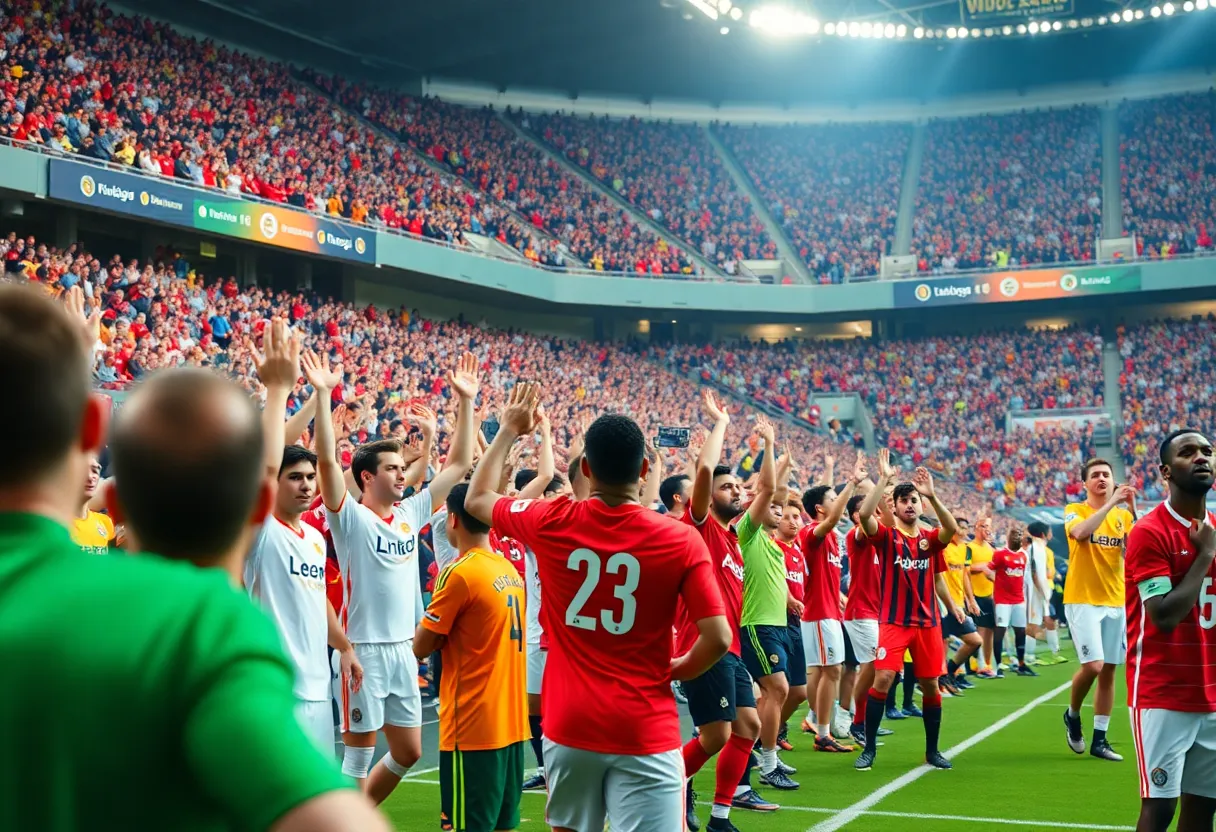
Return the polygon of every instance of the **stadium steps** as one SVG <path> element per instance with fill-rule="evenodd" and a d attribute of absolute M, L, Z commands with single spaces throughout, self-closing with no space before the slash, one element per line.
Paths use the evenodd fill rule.
<path fill-rule="evenodd" d="M 815 283 L 805 263 L 799 255 L 797 249 L 787 237 L 782 226 L 776 222 L 770 211 L 753 183 L 731 151 L 725 146 L 710 126 L 702 126 L 709 142 L 723 162 L 726 169 L 740 191 L 748 196 L 753 212 L 761 221 L 770 237 L 776 244 L 781 257 L 802 283 Z"/>
<path fill-rule="evenodd" d="M 522 127 L 500 110 L 494 110 L 496 117 L 537 150 L 617 205 L 632 218 L 638 225 L 649 229 L 673 247 L 684 252 L 708 274 L 730 280 L 728 276 L 701 255 L 696 247 L 673 235 L 671 231 L 655 221 L 587 172 L 547 146 L 541 139 Z"/>
<path fill-rule="evenodd" d="M 1104 341 L 1102 352 L 1102 364 L 1104 379 L 1103 393 L 1105 410 L 1112 426 L 1110 445 L 1104 446 L 1095 443 L 1094 448 L 1095 454 L 1111 461 L 1113 469 L 1113 474 L 1117 482 L 1126 482 L 1126 472 L 1122 452 L 1118 445 L 1119 437 L 1123 435 L 1122 405 L 1121 400 L 1120 380 L 1123 364 L 1116 339 L 1109 339 Z"/>
<path fill-rule="evenodd" d="M 1114 105 L 1105 107 L 1100 111 L 1102 152 L 1102 236 L 1111 240 L 1123 236 L 1120 155 L 1120 141 L 1117 109 Z"/>
<path fill-rule="evenodd" d="M 916 206 L 916 200 L 925 148 L 927 126 L 923 121 L 914 124 L 901 183 L 895 238 L 892 255 L 907 255 L 911 253 L 911 247 Z"/>
<path fill-rule="evenodd" d="M 310 93 L 320 97 L 337 109 L 348 115 L 381 137 L 412 156 L 436 174 L 460 182 L 472 192 L 478 195 L 484 202 L 509 215 L 539 238 L 560 243 L 561 241 L 542 229 L 537 228 L 525 217 L 506 204 L 481 191 L 467 178 L 461 177 L 425 154 L 402 142 L 390 129 L 366 117 L 332 97 L 328 92 L 315 84 L 306 75 L 294 73 L 295 80 L 307 88 Z M 585 269 L 587 265 L 567 249 L 565 253 L 566 264 Z M 502 246 L 510 250 L 511 254 L 522 259 L 511 246 Z"/>

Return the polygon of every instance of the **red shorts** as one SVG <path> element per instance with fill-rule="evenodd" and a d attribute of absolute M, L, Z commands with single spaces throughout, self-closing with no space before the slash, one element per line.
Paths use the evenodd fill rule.
<path fill-rule="evenodd" d="M 945 653 L 940 626 L 924 628 L 910 627 L 880 623 L 877 656 L 875 663 L 875 670 L 899 671 L 903 670 L 905 650 L 911 653 L 913 669 L 916 678 L 938 678 L 945 670 Z"/>

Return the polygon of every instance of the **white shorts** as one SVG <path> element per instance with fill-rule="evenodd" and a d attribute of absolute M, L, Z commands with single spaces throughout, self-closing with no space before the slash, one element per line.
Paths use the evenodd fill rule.
<path fill-rule="evenodd" d="M 363 669 L 363 681 L 358 693 L 351 693 L 349 681 L 343 679 L 342 730 L 361 733 L 378 731 L 386 724 L 399 727 L 420 727 L 422 723 L 422 711 L 417 662 L 412 650 L 411 642 L 393 643 L 355 644 L 355 653 Z"/>
<path fill-rule="evenodd" d="M 333 708 L 331 700 L 319 701 L 298 700 L 295 707 L 295 712 L 297 719 L 307 734 L 325 754 L 329 758 L 333 758 L 335 751 L 335 739 L 333 719 Z"/>
<path fill-rule="evenodd" d="M 842 664 L 845 658 L 844 635 L 841 621 L 832 619 L 814 621 L 801 623 L 801 630 L 807 667 L 833 666 Z"/>
<path fill-rule="evenodd" d="M 873 663 L 877 656 L 879 629 L 878 621 L 874 619 L 845 620 L 842 625 L 848 633 L 855 657 L 860 664 Z"/>
<path fill-rule="evenodd" d="M 685 828 L 685 783 L 683 757 L 680 749 L 648 756 L 614 755 L 576 749 L 555 743 L 545 737 L 543 744 L 548 792 L 545 821 L 551 826 L 584 831 L 603 830 L 606 818 L 612 832 L 669 832 Z"/>
<path fill-rule="evenodd" d="M 1076 648 L 1079 660 L 1083 663 L 1098 662 L 1115 665 L 1123 664 L 1126 656 L 1126 615 L 1123 607 L 1082 604 L 1066 604 L 1065 610 L 1071 637 Z"/>
<path fill-rule="evenodd" d="M 1041 626 L 1043 623 L 1045 612 L 1045 604 L 1043 600 L 1036 591 L 1028 589 L 1027 592 L 1026 615 L 1028 625 Z"/>
<path fill-rule="evenodd" d="M 1177 798 L 1183 793 L 1216 799 L 1216 713 L 1194 713 L 1151 708 L 1132 708 L 1130 712 L 1139 776 L 1141 798 Z"/>
<path fill-rule="evenodd" d="M 540 695 L 547 658 L 547 651 L 540 648 L 539 644 L 527 644 L 527 664 L 526 693 L 530 695 Z"/>
<path fill-rule="evenodd" d="M 1005 627 L 1012 626 L 1016 628 L 1020 627 L 1025 628 L 1027 621 L 1027 608 L 1025 602 L 1018 604 L 995 604 L 994 618 L 997 627 Z"/>

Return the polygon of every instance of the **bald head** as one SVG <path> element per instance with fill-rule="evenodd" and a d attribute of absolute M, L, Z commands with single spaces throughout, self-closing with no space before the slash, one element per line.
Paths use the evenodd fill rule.
<path fill-rule="evenodd" d="M 155 374 L 129 397 L 115 419 L 110 442 L 118 508 L 142 549 L 166 556 L 197 561 L 220 559 L 241 543 L 242 537 L 266 506 L 259 505 L 266 478 L 263 459 L 263 440 L 259 416 L 245 392 L 232 383 L 206 370 L 180 369 Z"/>

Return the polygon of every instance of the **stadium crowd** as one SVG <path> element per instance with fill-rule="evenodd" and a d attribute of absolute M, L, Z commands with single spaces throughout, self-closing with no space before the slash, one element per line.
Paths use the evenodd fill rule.
<path fill-rule="evenodd" d="M 1214 247 L 1211 235 L 1216 219 L 1216 143 L 1213 138 L 1213 124 L 1216 119 L 1216 97 L 1210 92 L 1122 103 L 1119 110 L 1121 133 L 1121 175 L 1124 232 L 1137 234 L 1137 252 L 1144 257 L 1163 259 Z"/>
<path fill-rule="evenodd" d="M 928 126 L 913 228 L 912 254 L 916 255 L 920 273 L 947 273 L 962 269 L 1085 261 L 1094 259 L 1094 244 L 1101 231 L 1101 154 L 1098 110 L 1090 106 L 1065 110 L 1032 112 L 935 121 Z"/>
<path fill-rule="evenodd" d="M 894 240 L 900 188 L 911 132 L 907 125 L 858 125 L 747 127 L 725 125 L 714 128 L 755 184 L 775 220 L 780 223 L 814 278 L 821 283 L 843 283 L 848 277 L 878 275 L 882 255 L 889 253 Z"/>
<path fill-rule="evenodd" d="M 1186 321 L 1169 320 L 1119 327 L 1118 345 L 1123 364 L 1120 380 L 1124 426 L 1122 450 L 1130 482 L 1149 499 L 1162 499 L 1166 494 L 1157 463 L 1152 437 L 1185 426 L 1196 426 L 1207 430 L 1216 424 L 1216 407 L 1213 402 L 1216 390 L 1216 318 L 1210 316 Z"/>

